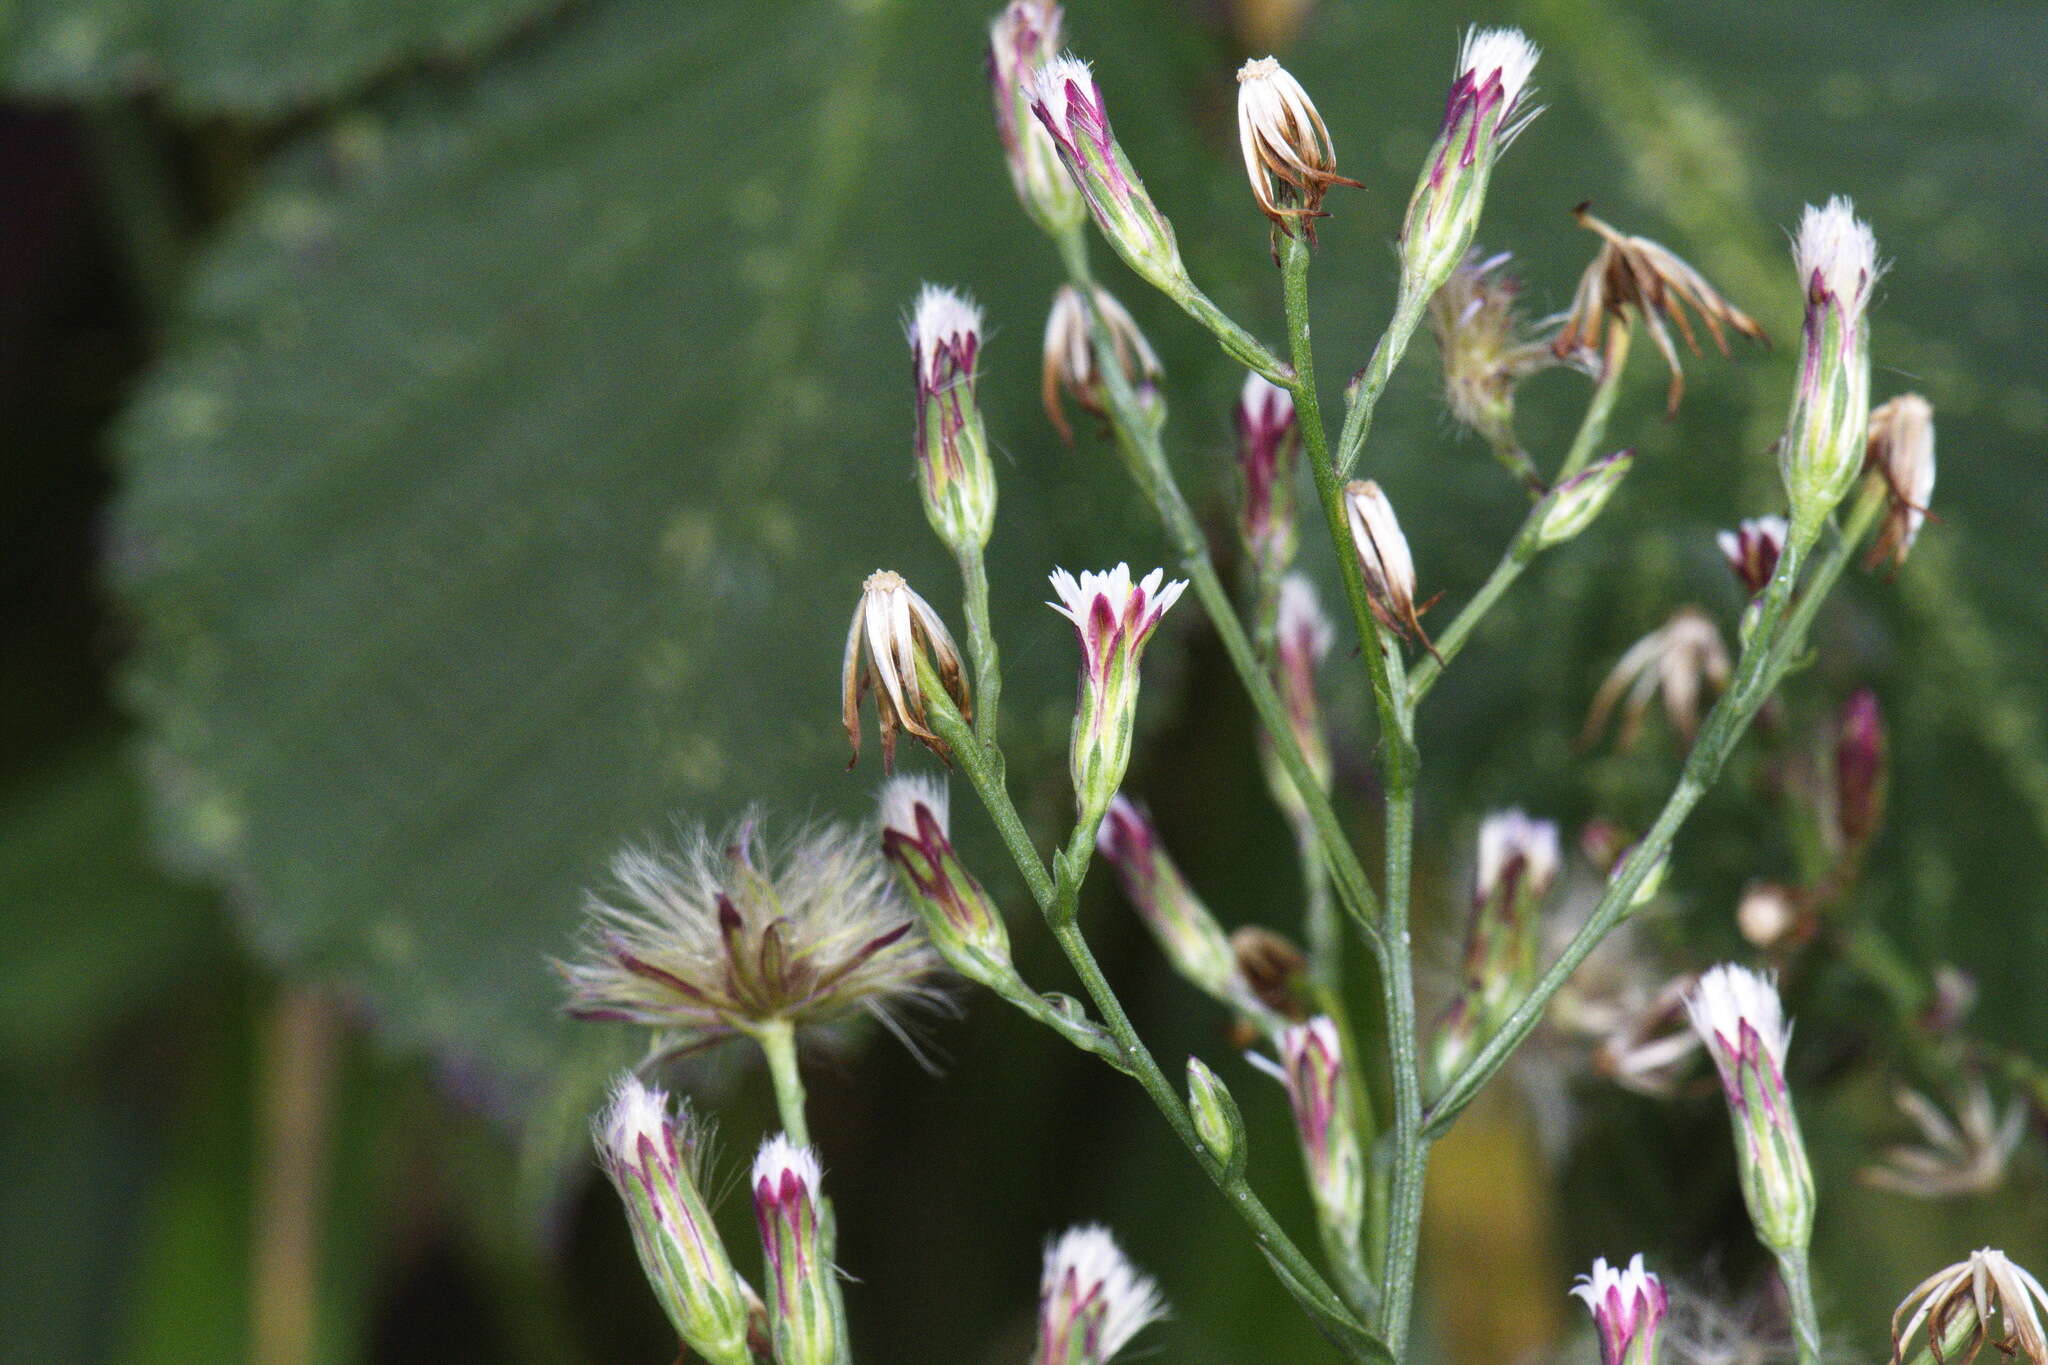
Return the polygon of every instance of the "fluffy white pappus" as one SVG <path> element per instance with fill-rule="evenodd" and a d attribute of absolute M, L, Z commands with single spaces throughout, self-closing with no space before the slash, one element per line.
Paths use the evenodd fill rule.
<path fill-rule="evenodd" d="M 1295 648 L 1298 642 L 1306 641 L 1312 659 L 1319 662 L 1326 656 L 1334 641 L 1334 629 L 1310 580 L 1301 573 L 1289 573 L 1282 579 L 1277 606 L 1276 633 L 1284 648 Z"/>
<path fill-rule="evenodd" d="M 614 1084 L 609 1102 L 593 1126 L 598 1142 L 618 1160 L 631 1161 L 637 1157 L 640 1139 L 644 1136 L 654 1142 L 658 1151 L 664 1146 L 670 1118 L 669 1097 L 660 1089 L 646 1085 L 629 1069 Z"/>
<path fill-rule="evenodd" d="M 917 296 L 906 332 L 915 352 L 920 372 L 932 383 L 938 349 L 943 346 L 958 352 L 971 350 L 978 345 L 983 325 L 982 312 L 969 296 L 946 287 L 925 282 Z"/>
<path fill-rule="evenodd" d="M 1155 569 L 1135 583 L 1127 563 L 1119 563 L 1112 571 L 1085 571 L 1078 577 L 1059 567 L 1048 577 L 1061 601 L 1047 603 L 1085 631 L 1095 600 L 1105 599 L 1113 618 L 1140 630 L 1149 629 L 1177 600 L 1187 585 L 1185 580 L 1164 583 L 1164 569 Z M 1142 592 L 1145 604 L 1142 622 L 1127 621 L 1135 596 Z"/>
<path fill-rule="evenodd" d="M 1569 1292 L 1580 1299 L 1603 1326 L 1608 1326 L 1610 1315 L 1615 1315 L 1610 1326 L 1622 1337 L 1631 1336 L 1636 1329 L 1638 1311 L 1660 1316 L 1668 1300 L 1659 1277 L 1645 1269 L 1642 1253 L 1636 1253 L 1625 1268 L 1612 1266 L 1603 1258 L 1596 1258 L 1591 1272 L 1580 1276 Z"/>
<path fill-rule="evenodd" d="M 1711 1053 L 1718 1058 L 1727 1050 L 1740 1046 L 1741 1027 L 1745 1022 L 1757 1035 L 1775 1065 L 1781 1069 L 1790 1034 L 1773 976 L 1726 962 L 1707 970 L 1684 1002 L 1692 1024 Z"/>
<path fill-rule="evenodd" d="M 1525 91 L 1529 77 L 1540 56 L 1539 50 L 1518 28 L 1488 28 L 1473 26 L 1467 30 L 1460 48 L 1459 73 L 1483 84 L 1493 72 L 1499 72 L 1505 110 L 1513 110 Z"/>
<path fill-rule="evenodd" d="M 1042 107 L 1055 126 L 1063 130 L 1067 125 L 1070 87 L 1091 103 L 1100 103 L 1089 63 L 1064 53 L 1043 63 L 1031 78 L 1029 92 L 1034 106 Z"/>
<path fill-rule="evenodd" d="M 757 1191 L 766 1183 L 772 1197 L 778 1196 L 787 1174 L 794 1174 L 809 1198 L 818 1198 L 822 1185 L 822 1170 L 813 1148 L 793 1142 L 786 1133 L 778 1132 L 765 1140 L 756 1157 L 751 1174 L 752 1187 Z"/>
<path fill-rule="evenodd" d="M 894 831 L 914 840 L 918 837 L 917 808 L 922 806 L 930 810 L 943 832 L 949 833 L 949 793 L 943 781 L 929 776 L 905 774 L 889 779 L 881 789 L 878 801 L 881 828 Z"/>
<path fill-rule="evenodd" d="M 1106 1227 L 1092 1224 L 1073 1227 L 1048 1244 L 1044 1256 L 1041 1284 L 1041 1301 L 1051 1305 L 1066 1294 L 1071 1279 L 1073 1303 L 1081 1304 L 1098 1298 L 1105 1305 L 1096 1358 L 1107 1362 L 1142 1329 L 1166 1316 L 1166 1306 L 1155 1282 L 1132 1266 Z"/>
<path fill-rule="evenodd" d="M 1256 372 L 1248 372 L 1240 397 L 1240 410 L 1257 423 L 1280 426 L 1293 420 L 1295 413 L 1293 396 L 1289 390 L 1273 383 Z"/>
<path fill-rule="evenodd" d="M 1561 861 L 1559 829 L 1555 822 L 1530 817 L 1518 807 L 1491 813 L 1483 820 L 1479 831 L 1477 880 L 1483 896 L 1497 886 L 1510 861 L 1518 857 L 1523 861 L 1523 884 L 1546 889 L 1554 879 Z"/>
<path fill-rule="evenodd" d="M 1874 235 L 1868 223 L 1856 217 L 1853 204 L 1846 196 L 1834 196 L 1823 206 L 1806 205 L 1796 236 L 1793 255 L 1803 289 L 1818 275 L 1824 288 L 1850 310 L 1859 310 L 1867 299 L 1870 287 L 1881 272 Z"/>

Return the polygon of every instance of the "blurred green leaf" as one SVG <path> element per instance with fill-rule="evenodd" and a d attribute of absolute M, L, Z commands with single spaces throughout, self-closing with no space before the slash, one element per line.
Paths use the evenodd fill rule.
<path fill-rule="evenodd" d="M 248 0 L 18 0 L 0 23 L 0 69 L 16 93 L 41 98 L 96 100 L 161 85 L 173 103 L 191 113 L 273 114 L 341 95 L 407 61 L 463 59 L 484 51 L 523 22 L 558 8 L 561 0 Z"/>

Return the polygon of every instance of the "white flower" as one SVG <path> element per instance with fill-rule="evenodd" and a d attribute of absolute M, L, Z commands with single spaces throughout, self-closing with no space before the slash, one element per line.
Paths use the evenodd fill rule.
<path fill-rule="evenodd" d="M 1458 61 L 1459 77 L 1475 86 L 1483 86 L 1497 74 L 1500 86 L 1503 123 L 1512 117 L 1540 55 L 1539 50 L 1520 30 L 1512 28 L 1482 28 L 1474 26 L 1467 30 L 1461 45 Z"/>
<path fill-rule="evenodd" d="M 778 1201 L 789 1198 L 792 1177 L 805 1198 L 815 1198 L 822 1189 L 822 1170 L 816 1154 L 810 1147 L 796 1144 L 785 1133 L 776 1133 L 765 1141 L 758 1152 L 752 1169 L 751 1182 L 757 1191 L 766 1187 Z"/>
<path fill-rule="evenodd" d="M 1164 569 L 1156 569 L 1135 583 L 1127 563 L 1119 563 L 1112 571 L 1084 571 L 1078 579 L 1064 568 L 1056 568 L 1049 577 L 1060 601 L 1046 603 L 1075 624 L 1083 647 L 1085 667 L 1091 677 L 1100 678 L 1107 672 L 1120 647 L 1130 650 L 1133 661 L 1167 610 L 1177 601 L 1187 586 L 1185 579 L 1164 583 Z"/>
<path fill-rule="evenodd" d="M 1726 1076 L 1732 1070 L 1736 1058 L 1746 1051 L 1745 1031 L 1754 1035 L 1776 1069 L 1781 1072 L 1791 1030 L 1784 1018 L 1781 999 L 1771 976 L 1725 962 L 1705 972 L 1685 1003 L 1694 1028 Z"/>
<path fill-rule="evenodd" d="M 1834 196 L 1823 206 L 1806 205 L 1795 239 L 1794 260 L 1803 286 L 1821 289 L 1838 301 L 1851 317 L 1860 314 L 1879 272 L 1874 236 L 1868 223 L 1856 217 L 1852 202 L 1844 196 Z"/>
<path fill-rule="evenodd" d="M 954 381 L 957 375 L 972 376 L 974 357 L 983 328 L 982 312 L 966 295 L 928 282 L 920 290 L 907 331 L 916 358 L 922 390 L 932 390 Z"/>
<path fill-rule="evenodd" d="M 1569 1292 L 1580 1299 L 1592 1313 L 1601 1341 L 1603 1365 L 1655 1365 L 1657 1332 L 1670 1303 L 1659 1277 L 1645 1270 L 1642 1254 L 1636 1253 L 1624 1269 L 1611 1266 L 1602 1258 L 1596 1258 L 1591 1274 L 1583 1275 Z"/>
<path fill-rule="evenodd" d="M 1055 1361 L 1090 1362 L 1097 1365 L 1110 1359 L 1146 1326 L 1165 1317 L 1165 1306 L 1155 1283 L 1132 1266 L 1107 1228 L 1095 1224 L 1071 1228 L 1048 1245 L 1044 1257 L 1040 1289 L 1040 1337 L 1037 1361 L 1042 1365 Z"/>
<path fill-rule="evenodd" d="M 882 787 L 878 801 L 880 825 L 885 830 L 893 830 L 912 840 L 919 839 L 917 812 L 920 806 L 927 809 L 936 821 L 942 834 L 949 833 L 949 796 L 945 782 L 923 775 L 899 775 L 888 780 Z"/>

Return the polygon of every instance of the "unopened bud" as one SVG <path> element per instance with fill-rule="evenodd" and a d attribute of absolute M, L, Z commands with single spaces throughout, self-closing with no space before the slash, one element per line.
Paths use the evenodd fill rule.
<path fill-rule="evenodd" d="M 1153 1280 L 1136 1270 L 1105 1227 L 1093 1225 L 1072 1228 L 1046 1247 L 1040 1285 L 1038 1343 L 1031 1365 L 1106 1365 L 1141 1329 L 1165 1316 L 1165 1305 Z"/>
<path fill-rule="evenodd" d="M 1300 574 L 1288 574 L 1281 582 L 1277 609 L 1274 681 L 1286 709 L 1290 733 L 1315 784 L 1327 794 L 1332 782 L 1333 766 L 1321 715 L 1316 683 L 1317 671 L 1333 642 L 1334 632 L 1308 580 Z M 1269 790 L 1297 830 L 1305 828 L 1310 817 L 1305 794 L 1297 790 L 1294 779 L 1280 760 L 1273 735 L 1260 730 L 1259 751 Z"/>
<path fill-rule="evenodd" d="M 1375 481 L 1355 481 L 1347 486 L 1345 496 L 1351 532 L 1373 614 L 1385 629 L 1407 638 L 1429 643 L 1420 622 L 1416 600 L 1416 575 L 1409 547 L 1390 503 Z"/>
<path fill-rule="evenodd" d="M 1114 868 L 1124 892 L 1177 972 L 1206 993 L 1227 1003 L 1235 1003 L 1236 966 L 1229 940 L 1222 929 L 1191 888 L 1163 846 L 1147 813 L 1121 794 L 1113 799 L 1097 833 L 1097 851 Z"/>
<path fill-rule="evenodd" d="M 1814 1181 L 1782 1068 L 1789 1036 L 1776 986 L 1769 977 L 1725 963 L 1707 971 L 1685 1003 L 1694 1028 L 1716 1063 L 1733 1123 L 1742 1188 L 1754 1228 L 1764 1246 L 1781 1255 L 1803 1252 L 1809 1243 L 1816 1200 Z"/>
<path fill-rule="evenodd" d="M 756 1215 L 772 1291 L 767 1299 L 774 1356 L 779 1365 L 837 1365 L 841 1351 L 839 1336 L 839 1291 L 823 1225 L 821 1171 L 815 1152 L 779 1133 L 765 1141 L 753 1166 L 752 1185 Z"/>
<path fill-rule="evenodd" d="M 1300 437 L 1292 393 L 1254 373 L 1248 375 L 1233 415 L 1237 436 L 1237 455 L 1244 490 L 1239 531 L 1257 573 L 1268 583 L 1286 570 L 1297 549 L 1295 466 Z"/>
<path fill-rule="evenodd" d="M 1927 517 L 1936 478 L 1935 436 L 1931 405 L 1921 395 L 1908 393 L 1892 399 L 1871 412 L 1866 460 L 1872 477 L 1881 481 L 1888 495 L 1884 523 L 1866 561 L 1867 568 L 1889 562 L 1895 567 L 1904 563 Z"/>
<path fill-rule="evenodd" d="M 1529 533 L 1531 547 L 1536 550 L 1547 549 L 1576 537 L 1600 514 L 1632 465 L 1633 450 L 1624 449 L 1592 463 L 1587 468 L 1557 484 L 1544 498 L 1532 515 Z"/>
<path fill-rule="evenodd" d="M 1084 572 L 1079 580 L 1062 568 L 1050 575 L 1060 601 L 1050 604 L 1076 626 L 1082 653 L 1079 700 L 1072 730 L 1070 768 L 1078 805 L 1084 821 L 1101 819 L 1122 782 L 1131 755 L 1142 652 L 1161 619 L 1186 588 L 1185 580 L 1165 584 L 1162 570 L 1156 569 L 1135 583 L 1126 564 L 1119 564 L 1112 572 Z"/>
<path fill-rule="evenodd" d="M 856 763 L 861 743 L 860 705 L 865 692 L 874 690 L 885 770 L 892 768 L 897 729 L 907 730 L 942 759 L 950 762 L 950 748 L 927 723 L 927 701 L 917 668 L 921 660 L 934 674 L 964 719 L 972 716 L 972 707 L 963 660 L 943 622 L 925 600 L 893 571 L 880 570 L 868 576 L 848 634 L 842 667 L 842 716 Z"/>
<path fill-rule="evenodd" d="M 1642 1254 L 1634 1255 L 1625 1270 L 1611 1266 L 1602 1258 L 1596 1258 L 1591 1274 L 1582 1276 L 1570 1292 L 1582 1300 L 1592 1315 L 1600 1341 L 1602 1365 L 1657 1365 L 1660 1327 L 1669 1307 L 1668 1296 L 1658 1276 L 1645 1270 Z"/>
<path fill-rule="evenodd" d="M 1834 798 L 1835 832 L 1842 846 L 1854 850 L 1864 847 L 1882 823 L 1887 789 L 1887 744 L 1881 708 L 1874 692 L 1866 687 L 1857 690 L 1843 705 L 1839 718 L 1834 757 Z"/>
<path fill-rule="evenodd" d="M 908 333 L 914 361 L 917 413 L 915 443 L 921 496 L 927 517 L 938 537 L 958 555 L 985 547 L 993 530 L 997 488 L 981 413 L 974 395 L 982 319 L 979 309 L 960 294 L 927 284 L 918 297 Z"/>
<path fill-rule="evenodd" d="M 1269 1019 L 1301 1020 L 1306 1014 L 1308 961 L 1302 950 L 1283 935 L 1260 926 L 1246 924 L 1232 931 L 1228 939 L 1239 981 L 1252 1000 L 1270 1014 Z"/>
<path fill-rule="evenodd" d="M 671 1113 L 667 1096 L 626 1072 L 615 1086 L 609 1106 L 592 1126 L 600 1163 L 623 1201 L 641 1266 L 680 1339 L 712 1365 L 752 1365 L 748 1348 L 749 1292 L 733 1267 L 699 1186 L 700 1135 L 686 1110 Z"/>
<path fill-rule="evenodd" d="M 1064 440 L 1072 441 L 1072 432 L 1061 402 L 1062 393 L 1099 418 L 1108 411 L 1104 382 L 1099 370 L 1088 307 L 1079 291 L 1069 284 L 1058 289 L 1049 316 L 1044 340 L 1041 395 L 1047 415 Z M 1164 421 L 1164 403 L 1158 386 L 1162 371 L 1156 356 L 1127 310 L 1099 285 L 1092 290 L 1093 306 L 1110 338 L 1119 370 L 1134 392 L 1141 408 L 1155 422 Z"/>
<path fill-rule="evenodd" d="M 1348 1244 L 1355 1244 L 1362 1224 L 1365 1195 L 1364 1165 L 1349 1092 L 1349 1080 L 1336 1026 L 1327 1016 L 1320 1016 L 1288 1029 L 1280 1036 L 1281 1075 L 1289 1096 L 1320 1221 Z"/>
<path fill-rule="evenodd" d="M 1419 308 L 1445 281 L 1471 246 L 1495 159 L 1540 110 L 1529 103 L 1527 81 L 1540 54 L 1518 29 L 1468 29 L 1460 49 L 1457 74 L 1448 96 L 1443 124 L 1412 196 L 1400 238 L 1403 299 Z"/>
<path fill-rule="evenodd" d="M 1040 66 L 1032 79 L 1030 90 L 1032 111 L 1048 133 L 1102 234 L 1139 277 L 1177 298 L 1192 289 L 1169 221 L 1156 207 L 1112 131 L 1102 95 L 1086 62 L 1059 56 Z"/>
<path fill-rule="evenodd" d="M 1784 518 L 1775 515 L 1743 520 L 1734 530 L 1723 530 L 1717 533 L 1717 542 L 1732 571 L 1749 596 L 1754 597 L 1762 592 L 1774 575 L 1790 528 Z"/>
<path fill-rule="evenodd" d="M 928 778 L 905 776 L 887 782 L 881 795 L 881 848 L 905 894 L 925 926 L 930 941 L 952 967 L 970 979 L 996 989 L 1013 989 L 1019 981 L 1011 961 L 1006 926 L 991 899 L 957 856 L 948 834 L 948 802 L 944 786 Z"/>
<path fill-rule="evenodd" d="M 1517 808 L 1491 814 L 1482 822 L 1478 843 L 1478 861 L 1460 991 L 1441 1023 L 1432 1059 L 1437 1085 L 1446 1086 L 1463 1068 L 1476 1048 L 1502 1024 L 1535 982 L 1541 936 L 1539 914 L 1561 864 L 1558 828 L 1553 822 L 1533 819 Z"/>
<path fill-rule="evenodd" d="M 1246 1159 L 1246 1139 L 1243 1121 L 1237 1104 L 1220 1077 L 1198 1058 L 1190 1057 L 1186 1066 L 1190 1114 L 1195 1131 L 1203 1146 L 1229 1176 L 1242 1172 Z"/>
<path fill-rule="evenodd" d="M 1324 216 L 1320 205 L 1332 184 L 1357 186 L 1358 182 L 1336 174 L 1334 145 L 1316 108 L 1299 82 L 1271 56 L 1249 61 L 1237 72 L 1238 91 L 1237 116 L 1241 150 L 1256 202 L 1278 230 L 1291 236 L 1295 221 L 1303 223 L 1313 241 L 1315 218 Z"/>
<path fill-rule="evenodd" d="M 1807 206 L 1794 245 L 1794 260 L 1807 296 L 1801 365 L 1786 432 L 1780 445 L 1780 463 L 1792 514 L 1792 539 L 1801 546 L 1812 545 L 1831 512 L 1852 487 L 1865 462 L 1870 413 L 1868 336 L 1865 312 L 1878 271 L 1875 240 L 1867 223 L 1855 217 L 1852 202 L 1838 195 L 1824 207 Z"/>
<path fill-rule="evenodd" d="M 988 67 L 998 132 L 1016 192 L 1026 211 L 1043 230 L 1056 238 L 1077 228 L 1087 214 L 1085 205 L 1052 140 L 1032 110 L 1032 82 L 1039 68 L 1056 56 L 1061 46 L 1062 9 L 1048 0 L 1012 0 L 991 24 Z"/>

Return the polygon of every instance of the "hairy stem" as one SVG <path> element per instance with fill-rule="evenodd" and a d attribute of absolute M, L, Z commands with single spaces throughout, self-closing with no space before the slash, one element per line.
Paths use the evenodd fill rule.
<path fill-rule="evenodd" d="M 806 1094 L 797 1057 L 793 1027 L 787 1020 L 773 1020 L 755 1027 L 753 1035 L 764 1053 L 773 1083 L 781 1128 L 790 1141 L 806 1147 L 811 1145 L 806 1113 Z"/>
<path fill-rule="evenodd" d="M 1377 343 L 1366 369 L 1358 376 L 1336 449 L 1335 471 L 1340 480 L 1347 477 L 1355 466 L 1364 446 L 1378 400 L 1426 312 L 1428 298 L 1412 299 L 1404 295 L 1397 303 L 1393 318 Z"/>
<path fill-rule="evenodd" d="M 958 555 L 963 589 L 963 607 L 967 628 L 969 653 L 975 670 L 976 735 L 986 744 L 993 744 L 998 733 L 997 720 L 1001 689 L 1000 660 L 990 620 L 988 583 L 984 555 L 978 547 L 969 547 Z"/>
<path fill-rule="evenodd" d="M 1791 1320 L 1794 1331 L 1798 1365 L 1820 1365 L 1822 1358 L 1822 1345 L 1811 1280 L 1809 1257 L 1804 1249 L 1777 1257 L 1779 1273 L 1786 1290 Z"/>

